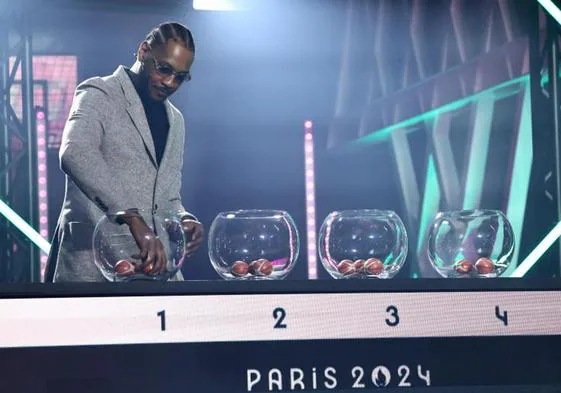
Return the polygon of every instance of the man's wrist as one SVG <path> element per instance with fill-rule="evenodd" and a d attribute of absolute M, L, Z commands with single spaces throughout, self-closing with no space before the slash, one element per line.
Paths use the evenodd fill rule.
<path fill-rule="evenodd" d="M 180 221 L 182 221 L 182 222 L 187 220 L 190 221 L 199 221 L 197 217 L 194 215 L 188 212 L 184 212 L 180 214 Z"/>
<path fill-rule="evenodd" d="M 115 217 L 114 219 L 116 223 L 120 225 L 125 224 L 129 225 L 129 226 L 136 222 L 141 221 L 142 221 L 142 218 L 138 209 L 136 208 L 133 208 L 118 212 L 113 215 Z"/>

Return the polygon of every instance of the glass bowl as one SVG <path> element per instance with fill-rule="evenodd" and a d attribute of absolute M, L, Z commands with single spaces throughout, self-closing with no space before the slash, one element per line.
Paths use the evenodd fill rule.
<path fill-rule="evenodd" d="M 443 277 L 498 277 L 508 268 L 514 251 L 515 241 L 511 225 L 506 217 L 501 211 L 495 210 L 475 210 L 452 211 L 439 213 L 435 218 L 431 226 L 428 237 L 428 257 L 435 270 Z"/>
<path fill-rule="evenodd" d="M 287 212 L 278 210 L 255 210 L 226 211 L 217 215 L 210 227 L 208 239 L 209 257 L 214 268 L 221 277 L 227 280 L 254 280 L 283 279 L 288 275 L 295 265 L 299 251 L 299 235 L 296 227 L 291 217 Z"/>
<path fill-rule="evenodd" d="M 362 210 L 350 210 L 333 212 L 328 215 L 321 226 L 318 243 L 321 262 L 325 268 L 333 278 L 377 278 L 384 279 L 391 278 L 397 274 L 405 262 L 408 250 L 408 240 L 406 230 L 401 219 L 395 212 L 386 210 L 366 209 Z"/>
<path fill-rule="evenodd" d="M 93 236 L 93 248 L 95 264 L 106 279 L 110 281 L 153 280 L 165 281 L 173 277 L 179 270 L 183 263 L 185 255 L 185 238 L 180 221 L 176 214 L 165 212 L 153 214 L 152 211 L 140 210 L 135 214 L 144 221 L 162 243 L 166 257 L 165 270 L 157 274 L 150 273 L 148 269 L 142 269 L 141 262 L 139 255 L 140 249 L 131 233 L 127 224 L 114 222 L 110 215 L 104 215 L 97 224 Z"/>

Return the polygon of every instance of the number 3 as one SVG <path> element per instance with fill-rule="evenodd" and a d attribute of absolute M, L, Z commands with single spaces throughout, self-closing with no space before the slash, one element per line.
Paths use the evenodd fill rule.
<path fill-rule="evenodd" d="M 387 307 L 386 312 L 393 318 L 386 318 L 385 321 L 388 326 L 394 327 L 398 325 L 400 320 L 397 307 L 392 305 Z"/>

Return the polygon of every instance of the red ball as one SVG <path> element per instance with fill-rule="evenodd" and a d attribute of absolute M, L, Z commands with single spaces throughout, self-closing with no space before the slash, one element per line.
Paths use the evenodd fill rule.
<path fill-rule="evenodd" d="M 268 276 L 272 274 L 273 270 L 273 266 L 271 262 L 267 260 L 266 260 L 262 262 L 262 263 L 259 270 L 262 276 Z"/>
<path fill-rule="evenodd" d="M 249 265 L 249 273 L 255 275 L 257 275 L 261 266 L 263 262 L 263 260 L 261 259 L 260 259 L 252 261 Z"/>
<path fill-rule="evenodd" d="M 476 268 L 479 274 L 489 274 L 493 272 L 495 267 L 493 261 L 487 258 L 479 258 L 475 265 Z"/>
<path fill-rule="evenodd" d="M 154 267 L 155 266 L 151 263 L 143 267 L 143 272 L 147 274 L 151 273 Z"/>
<path fill-rule="evenodd" d="M 353 262 L 353 261 L 345 259 L 340 262 L 337 266 L 338 272 L 344 275 L 348 275 L 352 274 L 356 272 Z"/>
<path fill-rule="evenodd" d="M 249 268 L 250 273 L 254 275 L 261 276 L 267 276 L 271 274 L 273 269 L 271 262 L 266 259 L 261 258 L 250 263 Z"/>
<path fill-rule="evenodd" d="M 466 260 L 460 260 L 462 261 L 458 261 L 455 265 L 454 268 L 456 272 L 462 274 L 466 274 L 472 271 L 473 267 L 472 263 Z"/>
<path fill-rule="evenodd" d="M 133 263 L 127 260 L 120 260 L 115 264 L 114 269 L 114 271 L 116 275 L 121 276 L 130 276 L 135 274 L 135 267 Z"/>
<path fill-rule="evenodd" d="M 364 269 L 367 274 L 374 275 L 379 275 L 384 269 L 384 265 L 379 259 L 375 258 L 370 258 L 365 262 Z"/>
<path fill-rule="evenodd" d="M 357 273 L 362 273 L 364 268 L 365 262 L 365 260 L 361 259 L 357 259 L 359 260 L 355 260 L 353 264 L 354 268 Z"/>
<path fill-rule="evenodd" d="M 249 264 L 243 261 L 237 261 L 233 263 L 231 267 L 231 274 L 237 277 L 242 277 L 248 274 L 249 270 Z"/>

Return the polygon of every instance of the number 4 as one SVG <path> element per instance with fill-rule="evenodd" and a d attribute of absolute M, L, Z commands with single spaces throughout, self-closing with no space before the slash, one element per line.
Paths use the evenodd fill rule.
<path fill-rule="evenodd" d="M 505 326 L 508 326 L 508 315 L 506 310 L 501 314 L 499 306 L 496 306 L 495 309 L 495 314 L 498 319 L 502 321 Z"/>
<path fill-rule="evenodd" d="M 427 387 L 431 385 L 430 374 L 430 370 L 428 369 L 427 368 L 426 373 L 423 374 L 422 367 L 423 366 L 419 365 L 417 367 L 417 374 L 420 379 L 425 381 Z"/>

